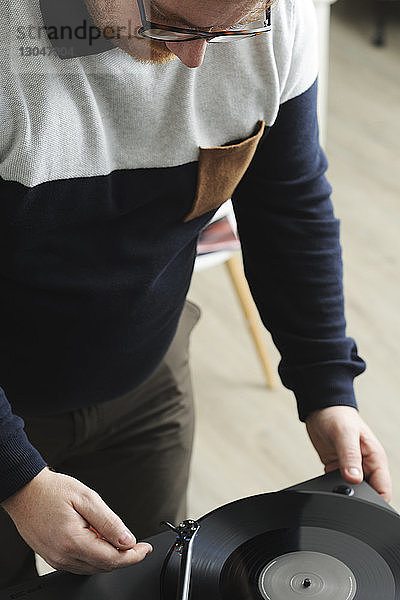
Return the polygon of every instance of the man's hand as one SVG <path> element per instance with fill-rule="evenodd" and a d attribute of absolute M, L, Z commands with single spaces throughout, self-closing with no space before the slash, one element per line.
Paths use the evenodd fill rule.
<path fill-rule="evenodd" d="M 72 477 L 44 469 L 31 481 L 1 504 L 14 522 L 20 534 L 30 547 L 38 553 L 52 568 L 87 575 L 128 566 L 141 561 L 153 548 L 147 543 L 138 543 L 119 518 L 104 502 L 97 493 Z M 124 534 L 131 535 L 131 539 L 123 539 Z"/>
<path fill-rule="evenodd" d="M 364 474 L 367 481 L 386 501 L 390 503 L 392 492 L 391 483 L 386 454 L 381 444 L 354 408 L 345 406 L 334 406 L 312 412 L 306 419 L 306 425 L 309 436 L 325 468 L 326 473 L 339 468 L 344 479 L 350 483 L 361 483 Z"/>

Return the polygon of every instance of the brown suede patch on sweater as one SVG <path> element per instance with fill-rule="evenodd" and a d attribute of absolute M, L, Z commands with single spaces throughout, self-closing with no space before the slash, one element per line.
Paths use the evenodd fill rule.
<path fill-rule="evenodd" d="M 190 213 L 186 217 L 184 221 L 188 221 L 219 207 L 230 198 L 250 164 L 265 129 L 265 122 L 262 120 L 257 123 L 256 133 L 241 142 L 223 146 L 208 148 L 200 148 L 197 187 L 195 199 Z"/>

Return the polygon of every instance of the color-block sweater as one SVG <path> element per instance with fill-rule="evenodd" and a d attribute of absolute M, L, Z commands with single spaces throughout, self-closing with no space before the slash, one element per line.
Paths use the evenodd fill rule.
<path fill-rule="evenodd" d="M 263 321 L 281 354 L 279 372 L 284 385 L 294 391 L 302 421 L 313 410 L 333 405 L 355 406 L 353 378 L 365 369 L 354 342 L 345 332 L 339 224 L 333 213 L 329 185 L 325 178 L 326 160 L 318 142 L 316 24 L 311 0 L 278 0 L 272 11 L 272 31 L 241 42 L 209 45 L 201 68 L 189 69 L 178 60 L 164 65 L 142 64 L 106 40 L 62 39 L 57 34 L 59 16 L 77 25 L 91 22 L 81 0 L 59 0 L 0 0 L 0 333 L 0 501 L 17 491 L 40 471 L 47 461 L 27 440 L 20 415 L 58 414 L 120 396 L 145 380 L 162 359 L 175 332 L 193 271 L 197 236 L 224 200 L 233 199 L 248 280 Z"/>

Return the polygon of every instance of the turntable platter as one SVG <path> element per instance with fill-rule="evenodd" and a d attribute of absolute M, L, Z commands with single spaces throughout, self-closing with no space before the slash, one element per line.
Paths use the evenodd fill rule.
<path fill-rule="evenodd" d="M 362 500 L 335 494 L 286 491 L 242 499 L 215 510 L 199 520 L 200 526 L 193 548 L 191 600 L 300 600 L 308 598 L 315 600 L 400 600 L 400 518 L 397 513 Z M 163 584 L 164 600 L 175 600 L 180 558 L 176 553 L 167 560 Z"/>

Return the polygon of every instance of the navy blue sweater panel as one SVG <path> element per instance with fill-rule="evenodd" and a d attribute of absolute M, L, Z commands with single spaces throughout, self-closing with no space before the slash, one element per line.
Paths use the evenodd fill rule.
<path fill-rule="evenodd" d="M 23 414 L 49 414 L 67 411 L 110 399 L 126 392 L 143 382 L 159 363 L 173 336 L 189 285 L 195 255 L 197 234 L 209 216 L 184 224 L 184 216 L 190 209 L 196 186 L 197 163 L 170 169 L 119 171 L 108 176 L 50 182 L 30 189 L 16 183 L 2 182 L 0 261 L 1 308 L 0 381 L 12 405 Z"/>
<path fill-rule="evenodd" d="M 197 181 L 197 163 L 189 163 L 180 167 L 116 171 L 107 176 L 47 182 L 31 189 L 15 182 L 0 181 L 0 287 L 0 380 L 6 394 L 0 388 L 0 501 L 12 494 L 35 476 L 47 463 L 29 442 L 23 430 L 23 421 L 18 415 L 40 415 L 62 413 L 117 397 L 136 387 L 146 379 L 161 361 L 174 335 L 190 282 L 195 257 L 198 234 L 212 216 L 212 211 L 186 224 L 184 218 L 191 208 Z"/>
<path fill-rule="evenodd" d="M 365 362 L 358 356 L 355 341 L 346 336 L 345 329 L 341 250 L 339 235 L 339 222 L 335 217 L 330 196 L 331 188 L 325 177 L 327 162 L 318 140 L 319 136 L 316 114 L 317 86 L 316 82 L 309 90 L 281 105 L 276 122 L 262 142 L 249 168 L 234 194 L 234 204 L 243 251 L 246 273 L 252 292 L 265 325 L 270 331 L 282 357 L 279 367 L 280 376 L 285 386 L 294 391 L 297 401 L 300 419 L 304 421 L 313 410 L 335 405 L 357 406 L 353 388 L 353 379 L 365 369 Z"/>

